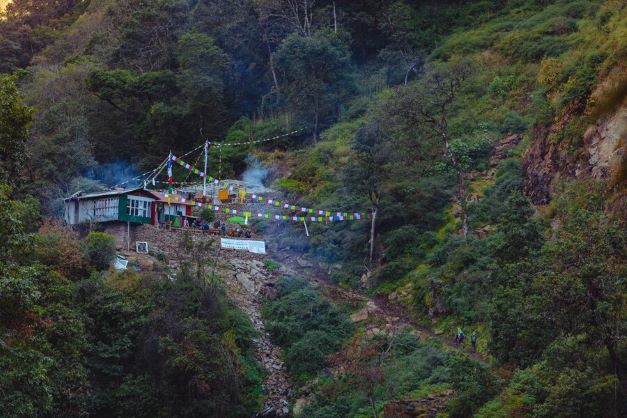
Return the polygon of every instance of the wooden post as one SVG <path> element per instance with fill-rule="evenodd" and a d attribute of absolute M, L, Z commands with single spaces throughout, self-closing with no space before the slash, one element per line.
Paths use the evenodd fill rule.
<path fill-rule="evenodd" d="M 370 236 L 370 247 L 369 260 L 372 265 L 374 254 L 374 247 L 375 229 L 375 225 L 377 212 L 377 208 L 376 207 L 372 209 L 371 229 Z"/>
<path fill-rule="evenodd" d="M 127 221 L 127 251 L 130 252 L 130 221 Z"/>

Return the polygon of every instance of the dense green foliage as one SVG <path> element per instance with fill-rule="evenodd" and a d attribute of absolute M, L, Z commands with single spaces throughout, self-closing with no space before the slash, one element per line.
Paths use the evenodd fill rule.
<path fill-rule="evenodd" d="M 261 385 L 261 371 L 254 359 L 252 344 L 255 332 L 249 320 L 226 300 L 220 289 L 206 283 L 206 278 L 185 265 L 173 281 L 157 273 L 114 273 L 107 271 L 115 253 L 115 238 L 103 233 L 93 232 L 81 241 L 74 233 L 49 221 L 42 224 L 36 200 L 30 197 L 14 201 L 10 186 L 0 184 L 0 365 L 3 371 L 0 380 L 0 416 L 13 417 L 56 416 L 247 416 L 256 409 Z M 3 96 L 2 116 L 14 132 L 25 132 L 28 112 L 21 108 L 13 87 L 9 83 L 8 95 Z M 19 149 L 25 139 L 16 136 L 11 147 Z"/>
<path fill-rule="evenodd" d="M 337 284 L 401 298 L 415 319 L 443 332 L 444 339 L 458 326 L 479 332 L 478 350 L 499 372 L 411 336 L 364 338 L 363 329 L 349 324 L 345 313 L 300 280 L 282 280 L 278 297 L 264 308 L 269 333 L 284 348 L 285 360 L 298 385 L 312 380 L 312 401 L 303 416 L 370 416 L 381 412 L 385 402 L 454 390 L 445 408 L 450 416 L 624 416 L 627 390 L 625 178 L 624 138 L 613 145 L 613 159 L 589 180 L 591 132 L 626 103 L 627 6 L 618 0 L 482 0 L 460 1 L 358 0 L 252 0 L 48 1 L 14 0 L 0 20 L 0 87 L 0 392 L 3 415 L 93 415 L 98 416 L 245 415 L 255 410 L 261 373 L 252 358 L 252 327 L 225 299 L 219 288 L 199 283 L 200 267 L 182 269 L 174 283 L 158 275 L 115 274 L 106 271 L 115 251 L 111 239 L 95 233 L 83 241 L 51 222 L 40 222 L 35 196 L 44 215 L 59 214 L 61 196 L 117 183 L 137 169 L 153 169 L 171 150 L 179 155 L 205 140 L 236 142 L 305 128 L 302 134 L 269 143 L 209 153 L 209 174 L 225 178 L 242 174 L 254 153 L 269 169 L 270 182 L 295 202 L 340 210 L 377 210 L 372 243 L 369 222 L 309 225 L 310 238 L 291 226 L 269 227 L 281 250 L 305 252 L 323 265 Z M 533 174 L 547 176 L 551 194 L 535 207 Z M 540 173 L 529 173 L 546 156 Z M 176 180 L 185 180 L 188 173 L 176 172 Z M 329 376 L 325 367 L 342 371 Z"/>
<path fill-rule="evenodd" d="M 15 177 L 18 171 L 19 164 L 23 162 L 25 156 L 24 143 L 28 136 L 27 128 L 31 118 L 31 110 L 21 102 L 15 82 L 15 77 L 0 75 L 0 126 L 3 128 L 0 132 L 0 181 L 15 183 L 17 179 Z"/>
<path fill-rule="evenodd" d="M 194 273 L 185 267 L 173 282 L 154 273 L 99 273 L 110 261 L 112 236 L 93 232 L 81 243 L 73 233 L 52 224 L 45 224 L 37 235 L 33 235 L 38 215 L 33 199 L 20 202 L 8 199 L 9 189 L 3 186 L 0 196 L 0 218 L 11 222 L 0 222 L 3 237 L 0 288 L 0 360 L 3 372 L 0 381 L 2 410 L 0 415 L 9 417 L 62 416 L 248 416 L 257 406 L 262 374 L 254 359 L 252 344 L 255 332 L 248 318 L 228 303 L 219 288 L 198 282 Z M 88 268 L 95 269 L 90 277 L 87 272 Z"/>
<path fill-rule="evenodd" d="M 479 406 L 497 393 L 500 383 L 499 379 L 486 368 L 454 353 L 443 352 L 439 344 L 431 342 L 423 342 L 413 335 L 404 333 L 391 338 L 379 338 L 368 343 L 362 342 L 354 342 L 356 349 L 348 353 L 350 367 L 338 375 L 323 380 L 322 390 L 301 415 L 309 417 L 327 417 L 370 416 L 371 401 L 380 414 L 385 402 L 395 399 L 417 398 L 455 392 L 457 396 L 449 405 L 447 412 L 453 417 L 468 416 Z"/>
<path fill-rule="evenodd" d="M 83 242 L 83 249 L 88 260 L 91 265 L 100 270 L 107 269 L 115 257 L 116 245 L 115 238 L 107 234 L 100 232 L 92 232 L 86 236 Z"/>
<path fill-rule="evenodd" d="M 346 315 L 324 298 L 305 281 L 297 279 L 285 278 L 278 284 L 279 288 L 278 299 L 268 304 L 264 310 L 264 314 L 268 320 L 266 327 L 274 341 L 286 349 L 286 363 L 289 368 L 299 379 L 304 380 L 317 372 L 326 365 L 326 357 L 335 352 L 342 346 L 342 341 L 350 334 L 351 325 L 347 320 Z"/>

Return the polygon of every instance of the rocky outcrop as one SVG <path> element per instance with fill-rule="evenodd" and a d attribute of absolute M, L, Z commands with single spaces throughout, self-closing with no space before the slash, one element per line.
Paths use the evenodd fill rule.
<path fill-rule="evenodd" d="M 522 134 L 516 133 L 518 134 L 511 134 L 501 139 L 498 144 L 494 147 L 489 160 L 489 165 L 491 170 L 495 170 L 502 160 L 506 158 L 509 152 L 513 149 L 520 143 L 523 138 Z"/>
<path fill-rule="evenodd" d="M 402 400 L 390 402 L 384 406 L 384 414 L 385 418 L 434 418 L 440 414 L 444 410 L 446 403 L 453 397 L 453 391 L 449 390 L 440 393 L 430 394 L 427 398 L 419 400 Z"/>
<path fill-rule="evenodd" d="M 578 179 L 591 178 L 608 180 L 611 176 L 626 154 L 627 141 L 625 139 L 627 132 L 627 106 L 622 106 L 619 110 L 609 117 L 599 120 L 595 125 L 588 127 L 580 138 L 563 138 L 560 142 L 553 139 L 560 136 L 560 131 L 565 130 L 574 118 L 583 118 L 580 109 L 573 108 L 565 112 L 563 116 L 555 123 L 551 127 L 535 126 L 531 137 L 536 139 L 525 153 L 523 166 L 524 172 L 523 189 L 535 205 L 547 204 L 550 200 L 552 189 L 556 179 Z M 572 148 L 576 143 L 582 143 L 581 147 Z"/>
<path fill-rule="evenodd" d="M 594 178 L 600 179 L 610 178 L 620 162 L 624 159 L 627 154 L 627 106 L 624 106 L 612 117 L 605 120 L 588 129 L 584 135 L 584 141 L 586 145 L 588 153 L 588 166 L 590 172 L 586 173 Z"/>
<path fill-rule="evenodd" d="M 558 149 L 554 144 L 550 144 L 548 138 L 549 134 L 549 130 L 542 126 L 535 126 L 533 136 L 541 138 L 532 144 L 525 154 L 523 166 L 524 175 L 523 188 L 524 191 L 534 204 L 545 204 L 549 202 L 550 196 L 551 185 L 555 176 L 559 172 L 561 159 Z"/>

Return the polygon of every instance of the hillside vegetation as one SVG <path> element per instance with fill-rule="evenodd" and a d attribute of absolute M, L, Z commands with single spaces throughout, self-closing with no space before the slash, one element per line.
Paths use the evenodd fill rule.
<path fill-rule="evenodd" d="M 381 416 L 387 404 L 396 400 L 442 399 L 438 412 L 446 416 L 615 417 L 627 415 L 627 193 L 627 5 L 621 0 L 328 1 L 318 0 L 69 0 L 50 2 L 13 0 L 0 20 L 0 226 L 0 364 L 0 401 L 7 416 L 145 416 L 247 416 L 258 407 L 262 372 L 251 355 L 253 328 L 222 294 L 219 286 L 196 282 L 192 266 L 173 283 L 157 276 L 101 274 L 109 262 L 90 257 L 89 244 L 43 220 L 61 213 L 61 198 L 80 190 L 96 190 L 157 166 L 171 151 L 179 155 L 209 140 L 227 142 L 265 138 L 299 129 L 298 134 L 257 145 L 209 153 L 209 174 L 227 179 L 241 175 L 253 155 L 268 169 L 267 183 L 301 205 L 376 213 L 374 221 L 310 224 L 308 238 L 299 225 L 268 229 L 280 252 L 297 253 L 315 261 L 335 285 L 400 305 L 411 319 L 448 339 L 458 327 L 478 335 L 477 349 L 488 365 L 410 333 L 373 336 L 348 320 L 349 307 L 334 305 L 301 280 L 281 281 L 278 298 L 265 306 L 266 328 L 282 348 L 299 397 L 307 400 L 295 411 L 306 417 Z"/>

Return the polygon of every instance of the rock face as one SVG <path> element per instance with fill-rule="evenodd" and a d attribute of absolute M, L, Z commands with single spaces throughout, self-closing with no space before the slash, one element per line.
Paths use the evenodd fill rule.
<path fill-rule="evenodd" d="M 534 204 L 547 204 L 551 198 L 552 187 L 556 178 L 569 179 L 578 179 L 591 178 L 608 180 L 612 175 L 612 171 L 619 166 L 627 154 L 627 143 L 625 139 L 627 135 L 627 106 L 623 106 L 614 114 L 597 122 L 594 126 L 589 127 L 583 135 L 583 146 L 575 150 L 569 150 L 567 145 L 549 140 L 552 135 L 566 128 L 572 118 L 577 117 L 578 109 L 572 109 L 566 112 L 563 117 L 551 127 L 536 126 L 532 135 L 536 140 L 527 151 L 524 157 L 524 177 L 523 188 Z M 569 141 L 578 141 L 578 138 L 569 138 Z"/>
<path fill-rule="evenodd" d="M 403 400 L 390 402 L 384 406 L 384 414 L 385 418 L 434 418 L 443 411 L 446 404 L 452 397 L 453 393 L 452 391 L 446 391 L 435 394 L 430 394 L 427 398 L 419 400 Z"/>
<path fill-rule="evenodd" d="M 627 105 L 621 109 L 612 117 L 588 129 L 584 136 L 584 140 L 587 145 L 588 153 L 588 164 L 591 176 L 598 179 L 603 178 L 609 178 L 614 164 L 626 156 L 625 144 L 620 144 L 621 140 L 627 140 Z"/>
<path fill-rule="evenodd" d="M 355 323 L 364 321 L 368 319 L 368 311 L 367 309 L 363 309 L 350 315 L 350 317 L 351 321 Z"/>
<path fill-rule="evenodd" d="M 254 342 L 257 360 L 269 371 L 262 386 L 267 399 L 260 416 L 271 417 L 289 416 L 289 407 L 288 400 L 291 395 L 291 387 L 286 368 L 280 356 L 280 349 L 272 344 L 269 334 L 265 330 L 265 326 L 261 313 L 261 305 L 268 288 L 273 290 L 275 277 L 264 268 L 264 264 L 261 260 L 263 256 L 244 253 L 229 252 L 224 258 L 229 271 L 224 271 L 225 285 L 229 296 L 250 318 L 259 336 Z"/>
<path fill-rule="evenodd" d="M 512 134 L 505 137 L 497 144 L 492 152 L 489 160 L 489 164 L 491 169 L 496 169 L 500 162 L 508 156 L 508 152 L 517 146 L 521 141 L 524 135 L 520 134 Z"/>

